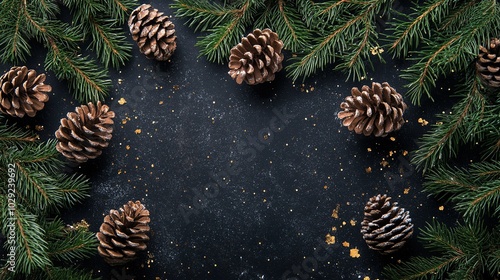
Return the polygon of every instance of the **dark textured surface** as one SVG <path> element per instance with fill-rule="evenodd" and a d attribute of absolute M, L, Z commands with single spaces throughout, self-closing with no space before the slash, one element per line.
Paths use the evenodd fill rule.
<path fill-rule="evenodd" d="M 412 151 L 417 148 L 416 139 L 430 127 L 418 123 L 419 117 L 435 123 L 434 114 L 446 110 L 450 104 L 424 102 L 421 108 L 410 105 L 404 116 L 407 122 L 400 131 L 383 138 L 367 137 L 349 132 L 337 117 L 340 104 L 353 86 L 386 81 L 404 95 L 403 81 L 397 76 L 402 66 L 384 54 L 387 64 L 375 64 L 376 70 L 368 72 L 368 78 L 360 82 L 345 81 L 346 76 L 328 67 L 321 73 L 301 84 L 286 78 L 284 70 L 277 75 L 274 82 L 256 86 L 238 85 L 229 77 L 227 65 L 212 64 L 199 57 L 194 43 L 198 35 L 184 25 L 181 19 L 173 18 L 178 36 L 177 50 L 169 62 L 161 63 L 146 59 L 135 47 L 132 59 L 121 70 L 112 72 L 113 89 L 107 103 L 117 114 L 113 140 L 101 157 L 75 169 L 88 175 L 92 182 L 91 199 L 65 213 L 64 219 L 68 224 L 85 218 L 90 224 L 90 230 L 97 232 L 108 209 L 117 209 L 129 200 L 141 200 L 150 211 L 152 232 L 147 254 L 124 268 L 111 268 L 98 256 L 83 264 L 105 279 L 224 279 L 346 279 L 378 279 L 384 264 L 391 263 L 423 250 L 415 238 L 424 223 L 437 216 L 443 221 L 455 222 L 447 208 L 439 212 L 440 203 L 420 192 L 422 177 L 408 162 Z M 389 195 L 409 212 L 415 227 L 415 234 L 402 251 L 392 256 L 382 256 L 368 249 L 360 232 L 364 206 L 370 197 L 379 193 Z M 43 124 L 42 139 L 52 138 L 61 118 L 76 106 L 64 82 L 59 82 L 49 72 L 47 82 L 55 88 L 44 110 L 34 118 L 22 122 L 31 126 Z M 150 1 L 158 9 L 172 15 L 166 1 Z M 36 58 L 27 65 L 43 73 Z M 327 233 L 336 238 L 335 244 L 327 245 L 325 241 Z M 360 257 L 350 257 L 350 249 L 358 248 Z M 119 99 L 124 98 L 127 102 L 120 106 Z M 331 217 L 337 207 L 338 218 Z M 11 65 L 1 65 L 4 72 Z M 442 91 L 448 93 L 446 85 Z"/>

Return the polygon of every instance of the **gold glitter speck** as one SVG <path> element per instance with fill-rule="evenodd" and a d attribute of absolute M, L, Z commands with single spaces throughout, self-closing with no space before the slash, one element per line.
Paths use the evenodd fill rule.
<path fill-rule="evenodd" d="M 123 105 L 127 103 L 126 99 L 122 97 L 122 98 L 119 99 L 118 102 L 120 105 Z"/>
<path fill-rule="evenodd" d="M 439 209 L 438 207 L 439 211 L 443 211 L 444 210 L 444 206 L 439 206 Z"/>
<path fill-rule="evenodd" d="M 136 129 L 135 132 L 137 134 L 141 134 L 142 130 L 140 129 Z"/>
<path fill-rule="evenodd" d="M 350 245 L 350 243 L 346 241 L 345 241 L 341 244 L 345 247 L 349 247 Z"/>
<path fill-rule="evenodd" d="M 350 249 L 350 257 L 354 258 L 358 258 L 360 257 L 359 250 L 360 249 L 354 248 L 352 249 Z"/>
<path fill-rule="evenodd" d="M 339 218 L 339 214 L 340 204 L 337 204 L 336 208 L 332 211 L 331 217 L 337 219 Z"/>
<path fill-rule="evenodd" d="M 328 233 L 325 237 L 325 242 L 330 245 L 335 244 L 335 236 L 333 236 Z"/>

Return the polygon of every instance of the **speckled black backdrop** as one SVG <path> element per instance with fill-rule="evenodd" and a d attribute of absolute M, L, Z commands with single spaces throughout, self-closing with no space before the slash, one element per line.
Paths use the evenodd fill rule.
<path fill-rule="evenodd" d="M 88 175 L 92 183 L 91 198 L 63 214 L 65 221 L 71 223 L 84 219 L 90 223 L 90 230 L 97 232 L 104 216 L 110 209 L 117 209 L 129 200 L 141 200 L 150 211 L 152 231 L 147 253 L 126 267 L 109 267 L 98 255 L 83 264 L 105 279 L 379 279 L 384 265 L 423 251 L 414 237 L 400 253 L 386 258 L 368 249 L 359 233 L 364 204 L 370 197 L 379 193 L 387 194 L 409 211 L 417 229 L 434 217 L 453 224 L 454 218 L 448 207 L 439 212 L 440 203 L 421 193 L 422 176 L 409 163 L 410 153 L 417 148 L 416 139 L 430 128 L 417 122 L 419 118 L 435 123 L 434 113 L 449 109 L 438 92 L 449 93 L 446 85 L 436 90 L 437 102 L 424 101 L 421 107 L 410 105 L 405 115 L 407 122 L 400 131 L 385 138 L 376 138 L 353 134 L 343 127 L 337 116 L 340 104 L 353 86 L 386 81 L 404 94 L 404 81 L 398 77 L 405 64 L 393 60 L 385 53 L 386 64 L 375 64 L 375 71 L 370 71 L 365 80 L 358 82 L 347 81 L 344 74 L 332 71 L 332 66 L 301 84 L 292 82 L 282 70 L 274 82 L 256 86 L 238 85 L 227 74 L 227 66 L 208 63 L 204 58 L 198 58 L 198 50 L 194 45 L 198 35 L 183 24 L 184 20 L 173 17 L 178 37 L 178 48 L 169 62 L 161 63 L 146 59 L 134 46 L 133 57 L 120 71 L 111 71 L 113 88 L 106 102 L 116 113 L 116 123 L 112 141 L 101 157 L 75 169 Z M 78 104 L 72 99 L 65 83 L 56 80 L 53 73 L 49 72 L 47 82 L 53 86 L 53 92 L 44 110 L 32 119 L 21 121 L 22 125 L 43 125 L 42 139 L 52 138 L 61 118 Z M 35 54 L 27 66 L 43 73 L 43 54 Z M 168 1 L 146 1 L 167 14 L 173 14 Z M 327 233 L 335 237 L 335 243 L 329 246 L 325 242 Z M 359 249 L 357 258 L 350 255 L 351 249 Z M 12 65 L 1 64 L 2 73 Z M 338 209 L 338 218 L 331 217 L 334 209 Z M 127 102 L 120 106 L 121 97 Z"/>

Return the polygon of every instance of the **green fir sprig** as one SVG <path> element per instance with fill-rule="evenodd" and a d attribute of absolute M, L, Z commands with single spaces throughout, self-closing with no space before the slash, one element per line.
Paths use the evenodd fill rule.
<path fill-rule="evenodd" d="M 81 175 L 63 173 L 64 162 L 59 159 L 59 154 L 55 148 L 56 141 L 51 140 L 40 142 L 34 133 L 17 128 L 13 125 L 6 124 L 5 118 L 0 114 L 0 231 L 3 236 L 8 237 L 4 244 L 1 244 L 8 253 L 15 252 L 14 264 L 2 259 L 0 271 L 0 279 L 92 279 L 92 273 L 81 270 L 76 267 L 60 267 L 91 256 L 95 253 L 97 241 L 93 233 L 81 228 L 77 230 L 67 231 L 59 218 L 51 218 L 61 211 L 83 201 L 88 195 L 90 186 L 88 180 Z M 74 275 L 80 278 L 66 278 L 70 275 Z"/>
<path fill-rule="evenodd" d="M 377 46 L 378 33 L 375 28 L 377 17 L 381 16 L 388 12 L 393 0 L 379 0 L 327 1 L 319 3 L 309 0 L 244 0 L 228 1 L 222 4 L 215 4 L 211 1 L 176 0 L 172 6 L 176 11 L 176 16 L 186 18 L 188 25 L 203 33 L 196 45 L 200 48 L 200 55 L 204 55 L 210 62 L 227 63 L 231 48 L 238 44 L 250 29 L 260 29 L 269 28 L 276 32 L 284 43 L 284 48 L 295 54 L 290 58 L 291 64 L 286 67 L 288 74 L 294 81 L 313 75 L 318 69 L 323 69 L 330 63 L 339 62 L 334 68 L 346 72 L 348 76 L 359 79 L 366 75 L 366 65 L 371 63 L 370 49 Z"/>
<path fill-rule="evenodd" d="M 111 83 L 106 69 L 111 66 L 117 68 L 125 64 L 131 55 L 131 45 L 126 39 L 122 26 L 127 18 L 127 13 L 137 4 L 137 0 L 108 0 L 104 1 L 92 0 L 64 0 L 60 1 L 52 0 L 1 0 L 0 13 L 4 16 L 0 17 L 0 60 L 4 63 L 18 64 L 25 62 L 32 56 L 31 42 L 36 41 L 44 46 L 47 50 L 45 61 L 45 69 L 54 72 L 57 78 L 68 81 L 69 90 L 79 102 L 85 103 L 103 100 L 108 94 Z M 64 22 L 60 14 L 61 5 L 69 9 L 72 17 L 71 23 Z M 88 49 L 95 52 L 98 62 L 89 55 L 83 57 L 80 48 L 84 44 L 88 44 Z"/>
<path fill-rule="evenodd" d="M 469 280 L 492 279 L 498 276 L 497 274 L 500 269 L 500 227 L 489 228 L 481 222 L 462 224 L 452 228 L 436 221 L 431 221 L 421 232 L 419 238 L 424 245 L 425 249 L 436 254 L 430 257 L 413 257 L 408 261 L 401 264 L 387 266 L 384 271 L 384 275 L 387 279 L 402 280 L 439 280 L 443 279 L 458 280 L 471 279 Z"/>

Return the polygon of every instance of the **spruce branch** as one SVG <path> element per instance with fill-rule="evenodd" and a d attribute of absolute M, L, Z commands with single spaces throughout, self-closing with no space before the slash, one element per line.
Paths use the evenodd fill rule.
<path fill-rule="evenodd" d="M 440 22 L 447 13 L 449 9 L 453 6 L 452 0 L 431 0 L 422 5 L 417 8 L 413 7 L 414 11 L 411 15 L 398 14 L 405 19 L 396 19 L 395 21 L 389 22 L 392 33 L 389 38 L 392 42 L 389 49 L 395 57 L 402 58 L 407 57 L 410 48 L 414 48 L 418 46 L 422 38 L 430 38 L 432 35 L 432 31 L 431 27 L 436 25 L 436 23 Z"/>
<path fill-rule="evenodd" d="M 465 220 L 470 220 L 474 222 L 481 221 L 487 216 L 500 217 L 500 161 L 490 162 L 471 164 L 470 171 L 462 169 L 445 166 L 439 167 L 431 171 L 426 177 L 426 181 L 424 184 L 424 190 L 429 193 L 437 196 L 441 198 L 445 198 L 454 205 L 454 207 L 458 212 L 462 213 Z"/>
<path fill-rule="evenodd" d="M 296 58 L 292 58 L 293 63 L 287 67 L 288 75 L 294 81 L 301 77 L 305 78 L 315 73 L 317 68 L 322 70 L 327 64 L 335 62 L 336 58 L 343 58 L 349 60 L 335 67 L 338 69 L 347 71 L 349 76 L 353 76 L 353 78 L 360 79 L 365 72 L 364 63 L 360 61 L 363 58 L 369 58 L 368 51 L 371 46 L 368 43 L 376 40 L 376 34 L 373 29 L 373 24 L 376 14 L 393 1 L 381 0 L 370 0 L 372 1 L 359 2 L 341 1 L 327 7 L 328 12 L 321 11 L 320 14 L 330 14 L 327 18 L 327 20 L 334 15 L 339 18 L 338 23 L 333 25 L 333 28 L 327 28 L 326 35 L 322 36 L 315 40 L 310 50 L 306 55 Z M 361 31 L 362 44 L 359 44 L 356 40 L 360 34 Z M 344 14 L 343 9 L 349 11 Z"/>
<path fill-rule="evenodd" d="M 484 92 L 482 91 L 480 81 L 470 73 L 464 83 L 458 85 L 459 89 L 458 95 L 463 98 L 452 107 L 452 114 L 442 114 L 438 115 L 440 121 L 432 126 L 432 130 L 420 138 L 420 147 L 415 153 L 411 162 L 424 171 L 434 166 L 440 161 L 455 157 L 460 146 L 466 142 L 466 138 L 471 138 L 474 134 L 474 130 L 468 130 L 468 128 L 474 128 L 481 121 L 480 117 L 471 123 L 470 115 L 474 112 L 484 112 L 485 100 Z"/>
<path fill-rule="evenodd" d="M 419 238 L 423 243 L 425 248 L 438 254 L 430 257 L 416 257 L 410 258 L 410 260 L 399 265 L 390 265 L 384 268 L 384 275 L 389 279 L 407 280 L 430 279 L 454 279 L 458 280 L 467 279 L 483 279 L 486 277 L 493 277 L 497 273 L 495 259 L 491 260 L 491 255 L 497 255 L 500 248 L 498 226 L 491 230 L 481 223 L 469 223 L 452 228 L 436 221 L 432 221 L 422 231 Z"/>
<path fill-rule="evenodd" d="M 240 10 L 237 8 L 232 6 L 228 7 L 224 7 L 216 3 L 207 1 L 191 0 L 176 0 L 171 6 L 176 10 L 175 14 L 179 17 L 187 18 L 186 23 L 189 27 L 193 27 L 195 31 L 206 31 L 214 27 L 232 20 L 232 17 L 237 16 Z"/>

